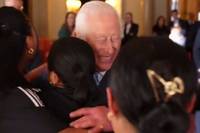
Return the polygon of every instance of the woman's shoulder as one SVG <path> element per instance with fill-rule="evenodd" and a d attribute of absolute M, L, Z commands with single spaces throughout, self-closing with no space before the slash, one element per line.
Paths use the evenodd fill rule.
<path fill-rule="evenodd" d="M 40 90 L 41 89 L 26 87 L 19 86 L 12 89 L 9 89 L 9 91 L 0 92 L 0 103 L 5 106 L 8 107 L 14 108 L 27 107 L 44 107 L 44 105 L 43 103 L 37 94 Z"/>
<path fill-rule="evenodd" d="M 41 90 L 39 89 L 22 87 L 20 86 L 15 88 L 8 92 L 1 92 L 0 97 L 0 107 L 4 108 L 0 111 L 1 124 L 0 122 L 0 129 L 1 133 L 5 133 L 18 132 L 24 133 L 27 132 L 31 133 L 38 132 L 46 132 L 53 133 L 57 132 L 65 127 L 64 123 L 60 121 L 45 108 L 42 102 L 36 92 Z"/>

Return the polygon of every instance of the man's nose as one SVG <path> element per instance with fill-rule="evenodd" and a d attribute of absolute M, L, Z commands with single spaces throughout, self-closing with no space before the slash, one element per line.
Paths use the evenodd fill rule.
<path fill-rule="evenodd" d="M 113 53 L 115 48 L 114 49 L 114 44 L 112 40 L 110 39 L 112 38 L 108 38 L 106 41 L 106 43 L 105 47 L 106 45 L 105 50 L 107 54 L 112 54 Z"/>

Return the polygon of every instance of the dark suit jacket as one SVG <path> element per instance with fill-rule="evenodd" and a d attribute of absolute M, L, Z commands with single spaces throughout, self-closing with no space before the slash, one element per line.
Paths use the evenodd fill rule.
<path fill-rule="evenodd" d="M 157 34 L 155 35 L 158 36 L 168 36 L 169 32 L 168 27 L 164 25 L 163 27 L 159 27 L 156 23 L 156 25 L 154 25 L 152 29 L 153 33 Z"/>
<path fill-rule="evenodd" d="M 193 55 L 194 61 L 196 65 L 196 66 L 199 70 L 200 66 L 200 29 L 199 27 L 195 40 L 193 50 Z"/>
<path fill-rule="evenodd" d="M 107 71 L 103 77 L 103 78 L 100 82 L 98 86 L 95 86 L 98 88 L 96 90 L 99 95 L 98 96 L 96 99 L 97 100 L 99 101 L 97 102 L 103 104 L 101 105 L 106 105 L 107 107 L 107 98 L 106 89 L 109 85 L 110 78 L 111 74 L 110 70 L 108 71 Z"/>
<path fill-rule="evenodd" d="M 137 37 L 138 32 L 139 28 L 138 24 L 132 23 L 131 22 L 131 26 L 130 29 L 128 33 L 126 33 L 127 25 L 128 24 L 125 24 L 124 31 L 124 37 L 122 41 L 122 44 L 124 44 L 129 40 L 132 38 Z"/>

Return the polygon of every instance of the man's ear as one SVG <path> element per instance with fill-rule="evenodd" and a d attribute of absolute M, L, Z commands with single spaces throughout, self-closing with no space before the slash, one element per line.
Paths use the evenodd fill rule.
<path fill-rule="evenodd" d="M 115 98 L 113 97 L 112 90 L 109 86 L 106 90 L 107 94 L 108 105 L 109 111 L 113 113 L 115 115 L 119 113 L 119 111 Z"/>

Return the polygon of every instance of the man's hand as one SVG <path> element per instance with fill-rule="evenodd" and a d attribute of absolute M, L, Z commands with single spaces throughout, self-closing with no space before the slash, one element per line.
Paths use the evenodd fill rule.
<path fill-rule="evenodd" d="M 103 131 L 112 131 L 112 128 L 110 123 L 107 118 L 108 108 L 104 106 L 99 106 L 95 107 L 87 108 L 82 108 L 75 111 L 69 114 L 71 118 L 82 117 L 76 120 L 71 123 L 70 122 L 70 126 L 74 127 L 75 128 L 87 128 L 89 133 L 97 133 Z"/>

